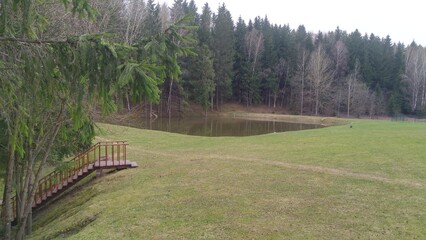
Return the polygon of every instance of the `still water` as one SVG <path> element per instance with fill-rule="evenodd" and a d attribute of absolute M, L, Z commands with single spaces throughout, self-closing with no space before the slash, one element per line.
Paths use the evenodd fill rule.
<path fill-rule="evenodd" d="M 160 118 L 151 122 L 149 121 L 142 121 L 135 126 L 140 128 L 178 133 L 187 135 L 206 136 L 216 137 L 221 136 L 247 136 L 264 134 L 276 132 L 281 132 L 303 130 L 308 129 L 321 128 L 321 125 L 307 124 L 282 122 L 278 121 L 253 120 L 229 118 L 174 118 L 170 119 L 166 118 Z"/>

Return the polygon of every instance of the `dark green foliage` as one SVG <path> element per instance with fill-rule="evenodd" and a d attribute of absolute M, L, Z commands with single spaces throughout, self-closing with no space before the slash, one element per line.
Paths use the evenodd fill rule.
<path fill-rule="evenodd" d="M 2 174 L 6 172 L 7 178 L 5 185 L 4 208 L 9 209 L 12 194 L 16 194 L 19 201 L 18 222 L 19 228 L 17 238 L 24 238 L 26 220 L 30 213 L 34 194 L 36 190 L 33 186 L 42 177 L 43 169 L 48 162 L 53 163 L 61 160 L 68 155 L 81 151 L 89 146 L 94 136 L 94 124 L 91 111 L 99 105 L 105 114 L 115 110 L 114 96 L 130 88 L 132 96 L 140 99 L 144 98 L 152 102 L 159 101 L 160 93 L 159 87 L 165 78 L 178 79 L 180 72 L 180 67 L 177 60 L 179 56 L 191 54 L 192 50 L 184 45 L 192 38 L 181 33 L 188 30 L 186 26 L 192 18 L 188 16 L 169 26 L 163 33 L 156 25 L 150 25 L 154 30 L 149 33 L 147 38 L 141 39 L 133 46 L 112 42 L 112 34 L 86 34 L 63 41 L 32 39 L 37 37 L 31 32 L 34 24 L 24 18 L 20 19 L 27 28 L 21 31 L 22 37 L 18 39 L 13 38 L 11 31 L 3 31 L 0 40 L 0 97 L 0 130 L 1 152 L 6 152 L 7 171 L 3 170 Z M 74 11 L 81 12 L 91 8 L 85 1 L 73 1 Z M 3 215 L 4 219 L 6 238 L 10 238 L 10 227 L 11 215 Z M 16 8 L 15 14 L 16 20 L 20 18 L 20 9 Z M 154 20 L 158 14 L 155 9 L 150 13 Z M 29 9 L 30 14 L 35 13 L 34 9 Z M 1 10 L 8 6 L 1 5 Z"/>
<path fill-rule="evenodd" d="M 159 4 L 155 4 L 153 0 L 148 0 L 146 4 L 146 14 L 144 19 L 143 30 L 143 36 L 146 37 L 150 37 L 160 33 L 161 31 L 161 24 L 159 20 L 159 16 L 160 8 Z"/>
<path fill-rule="evenodd" d="M 250 76 L 249 73 L 249 69 L 248 62 L 246 54 L 246 46 L 245 37 L 247 33 L 247 27 L 243 19 L 240 17 L 236 25 L 235 34 L 235 49 L 234 70 L 233 89 L 233 93 L 234 99 L 241 103 L 243 102 L 244 95 L 245 83 L 246 79 Z"/>
<path fill-rule="evenodd" d="M 217 15 L 214 18 L 213 39 L 212 48 L 213 46 L 214 60 L 215 77 L 216 91 L 216 105 L 218 106 L 224 102 L 225 100 L 229 99 L 232 93 L 233 66 L 234 62 L 234 24 L 230 12 L 226 8 L 224 3 L 219 7 Z"/>
<path fill-rule="evenodd" d="M 211 53 L 209 49 L 206 45 L 202 45 L 197 48 L 197 56 L 193 64 L 189 82 L 190 86 L 190 89 L 193 89 L 191 95 L 194 96 L 194 101 L 198 103 L 206 110 L 211 106 L 211 99 L 213 96 L 215 88 L 214 77 L 213 61 Z"/>
<path fill-rule="evenodd" d="M 200 17 L 200 25 L 198 30 L 198 34 L 199 44 L 202 45 L 204 44 L 208 46 L 211 46 L 212 42 L 211 43 L 212 37 L 212 28 L 211 30 L 212 22 L 212 13 L 210 8 L 208 4 L 206 3 L 203 8 L 202 13 Z"/>

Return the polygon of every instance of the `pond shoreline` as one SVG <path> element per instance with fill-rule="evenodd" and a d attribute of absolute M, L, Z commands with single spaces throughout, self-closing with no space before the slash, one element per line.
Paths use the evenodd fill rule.
<path fill-rule="evenodd" d="M 228 117 L 241 119 L 254 120 L 259 120 L 276 121 L 292 123 L 312 124 L 316 124 L 324 126 L 328 126 L 343 125 L 349 124 L 350 120 L 348 119 L 344 119 L 332 117 L 324 117 L 293 115 L 280 114 L 264 113 L 237 112 L 224 112 L 217 115 L 219 117 Z"/>
<path fill-rule="evenodd" d="M 183 134 L 188 135 L 216 137 L 227 136 L 248 136 L 272 133 L 304 130 L 344 124 L 348 123 L 339 119 L 331 118 L 297 116 L 259 113 L 225 112 L 210 115 L 206 118 L 201 116 L 190 116 L 179 118 L 167 118 L 167 117 L 152 119 L 134 113 L 122 114 L 116 114 L 109 117 L 97 120 L 96 122 L 113 124 L 123 126 Z"/>

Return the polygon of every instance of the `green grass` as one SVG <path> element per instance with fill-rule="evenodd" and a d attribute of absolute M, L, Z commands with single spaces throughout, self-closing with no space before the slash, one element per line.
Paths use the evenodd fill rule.
<path fill-rule="evenodd" d="M 272 134 L 249 137 L 233 137 L 213 138 L 188 136 L 102 124 L 103 133 L 99 135 L 98 140 L 129 140 L 128 158 L 139 163 L 139 168 L 117 172 L 88 183 L 81 190 L 70 195 L 36 216 L 33 239 L 64 237 L 72 239 L 354 239 L 426 239 L 426 154 L 426 123 L 372 121 L 360 120 L 353 123 L 351 129 L 348 125 L 312 130 Z"/>

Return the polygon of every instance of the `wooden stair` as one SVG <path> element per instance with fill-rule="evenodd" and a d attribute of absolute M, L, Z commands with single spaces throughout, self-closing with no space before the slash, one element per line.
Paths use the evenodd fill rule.
<path fill-rule="evenodd" d="M 118 170 L 138 167 L 137 163 L 127 160 L 127 155 L 126 148 L 128 144 L 124 141 L 117 141 L 115 142 L 99 142 L 84 152 L 79 154 L 66 164 L 70 165 L 67 169 L 56 170 L 42 178 L 38 183 L 35 194 L 33 198 L 33 210 L 37 209 L 44 205 L 81 180 L 95 171 L 103 169 L 118 169 Z M 12 198 L 13 214 L 13 218 L 16 219 L 17 211 L 17 205 L 16 196 Z"/>

